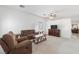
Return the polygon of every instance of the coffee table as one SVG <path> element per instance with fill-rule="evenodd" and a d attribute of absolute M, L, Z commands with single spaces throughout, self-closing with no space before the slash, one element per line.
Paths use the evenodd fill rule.
<path fill-rule="evenodd" d="M 37 34 L 39 35 L 35 35 L 35 39 L 33 39 L 33 41 L 36 45 L 37 44 L 46 40 L 47 40 L 46 37 L 46 35 L 44 34 Z"/>

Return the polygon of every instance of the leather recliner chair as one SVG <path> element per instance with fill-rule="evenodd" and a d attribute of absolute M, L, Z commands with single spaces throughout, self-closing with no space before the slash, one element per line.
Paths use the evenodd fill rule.
<path fill-rule="evenodd" d="M 0 43 L 4 51 L 6 54 L 31 54 L 32 53 L 32 42 L 30 40 L 27 40 L 28 38 L 25 40 L 19 42 L 17 40 L 20 40 L 21 38 L 20 38 L 16 40 L 15 36 L 12 35 L 11 34 L 5 34 L 5 35 L 3 35 L 3 37 L 0 39 Z M 24 39 L 22 38 L 22 39 Z"/>

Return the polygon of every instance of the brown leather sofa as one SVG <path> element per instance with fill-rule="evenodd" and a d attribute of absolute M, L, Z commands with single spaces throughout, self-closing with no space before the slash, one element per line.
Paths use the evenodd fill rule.
<path fill-rule="evenodd" d="M 34 39 L 35 31 L 36 30 L 21 30 L 21 37 L 27 36 L 29 39 Z"/>
<path fill-rule="evenodd" d="M 22 40 L 23 38 L 21 39 L 20 37 L 19 39 L 16 39 L 14 35 L 11 35 L 11 34 L 5 34 L 5 35 L 4 34 L 2 38 L 0 38 L 0 44 L 2 47 L 4 51 L 6 54 L 31 54 L 32 53 L 32 42 L 30 40 L 27 40 L 28 38 L 26 40 Z M 21 39 L 21 42 L 20 39 Z M 25 39 L 25 38 L 24 38 Z"/>

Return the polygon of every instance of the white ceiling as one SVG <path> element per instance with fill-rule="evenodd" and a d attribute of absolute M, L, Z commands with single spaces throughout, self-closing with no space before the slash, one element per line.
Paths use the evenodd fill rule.
<path fill-rule="evenodd" d="M 6 7 L 7 7 L 19 10 L 33 14 L 38 16 L 41 17 L 47 16 L 48 12 L 49 14 L 53 9 L 53 12 L 55 12 L 57 16 L 56 18 L 58 19 L 63 18 L 71 18 L 74 23 L 79 23 L 79 5 L 25 5 L 25 8 L 21 8 L 17 5 L 6 5 Z M 46 14 L 46 15 L 42 15 L 45 14 Z"/>

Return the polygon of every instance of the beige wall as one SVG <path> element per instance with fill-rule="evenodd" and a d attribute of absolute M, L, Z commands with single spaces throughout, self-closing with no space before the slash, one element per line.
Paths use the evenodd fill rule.
<path fill-rule="evenodd" d="M 9 31 L 13 31 L 15 33 L 20 33 L 21 30 L 28 29 L 35 29 L 35 23 L 40 22 L 40 21 L 44 22 L 45 21 L 41 18 L 31 14 L 25 13 L 15 9 L 16 10 L 4 7 L 0 7 L 0 36 L 1 36 Z"/>

